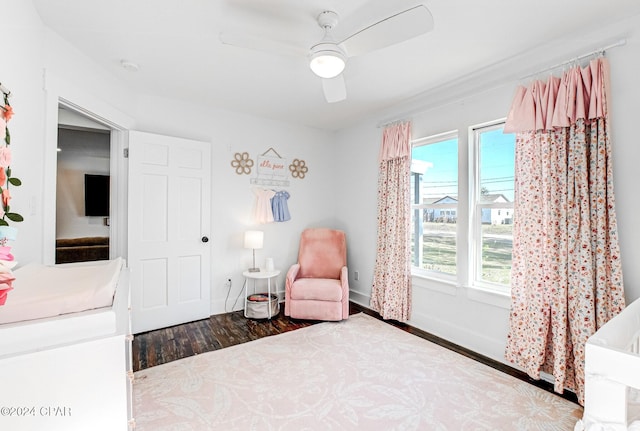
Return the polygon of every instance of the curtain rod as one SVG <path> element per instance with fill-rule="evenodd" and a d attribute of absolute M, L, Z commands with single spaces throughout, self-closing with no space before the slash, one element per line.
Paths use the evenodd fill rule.
<path fill-rule="evenodd" d="M 626 39 L 620 39 L 620 40 L 600 48 L 578 56 L 574 57 L 570 59 L 547 68 L 542 69 L 530 74 L 528 74 L 519 78 L 521 80 L 523 80 L 545 72 L 547 72 L 555 69 L 578 61 L 585 58 L 598 54 L 603 53 L 607 50 L 620 46 L 626 45 Z"/>
<path fill-rule="evenodd" d="M 377 124 L 377 128 L 385 128 L 389 126 L 405 122 L 410 122 L 412 118 L 403 118 L 401 119 L 397 119 L 389 121 L 380 122 Z"/>
<path fill-rule="evenodd" d="M 8 96 L 12 93 L 1 83 L 0 84 L 0 91 L 4 94 Z"/>

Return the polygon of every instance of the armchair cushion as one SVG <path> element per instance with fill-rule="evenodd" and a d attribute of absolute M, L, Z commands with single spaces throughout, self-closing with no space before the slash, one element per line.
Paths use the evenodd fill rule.
<path fill-rule="evenodd" d="M 296 280 L 295 287 L 291 292 L 291 299 L 296 300 L 311 300 L 332 301 L 337 302 L 341 301 L 343 296 L 341 280 L 316 278 L 314 279 L 307 278 Z"/>

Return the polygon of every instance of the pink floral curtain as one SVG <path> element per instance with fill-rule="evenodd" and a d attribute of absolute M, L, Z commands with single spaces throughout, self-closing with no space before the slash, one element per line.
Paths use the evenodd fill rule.
<path fill-rule="evenodd" d="M 534 81 L 526 88 L 518 87 L 504 132 L 516 132 L 515 214 L 513 230 L 512 297 L 506 359 L 523 368 L 533 378 L 539 379 L 541 371 L 554 376 L 556 392 L 566 389 L 575 391 L 581 404 L 584 404 L 584 372 L 585 344 L 588 337 L 625 307 L 612 178 L 611 146 L 608 120 L 609 82 L 609 67 L 605 58 L 597 58 L 584 68 L 576 67 L 565 72 L 561 78 L 551 77 L 546 82 Z"/>
<path fill-rule="evenodd" d="M 383 138 L 379 158 L 378 197 L 378 211 L 377 250 L 371 300 L 371 307 L 385 319 L 406 321 L 410 318 L 411 306 L 410 221 L 410 177 L 411 155 L 411 123 L 405 122 L 386 127 L 383 132 Z"/>

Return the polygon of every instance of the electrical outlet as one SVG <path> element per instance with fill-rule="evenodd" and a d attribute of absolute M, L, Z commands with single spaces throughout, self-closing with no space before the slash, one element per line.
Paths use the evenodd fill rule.
<path fill-rule="evenodd" d="M 354 277 L 355 281 L 358 281 L 359 279 L 359 271 L 355 271 L 354 273 Z"/>
<path fill-rule="evenodd" d="M 229 288 L 231 285 L 231 280 L 230 278 L 228 279 L 227 280 L 224 285 L 225 285 L 225 287 Z"/>

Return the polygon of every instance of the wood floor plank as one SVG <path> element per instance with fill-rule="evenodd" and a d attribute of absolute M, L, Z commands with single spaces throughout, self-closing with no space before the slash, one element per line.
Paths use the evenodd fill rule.
<path fill-rule="evenodd" d="M 319 322 L 291 319 L 286 317 L 282 311 L 271 319 L 248 319 L 244 317 L 243 310 L 212 316 L 206 319 L 134 335 L 132 356 L 135 371 L 147 368 L 174 360 L 255 340 L 261 338 L 301 328 Z"/>

